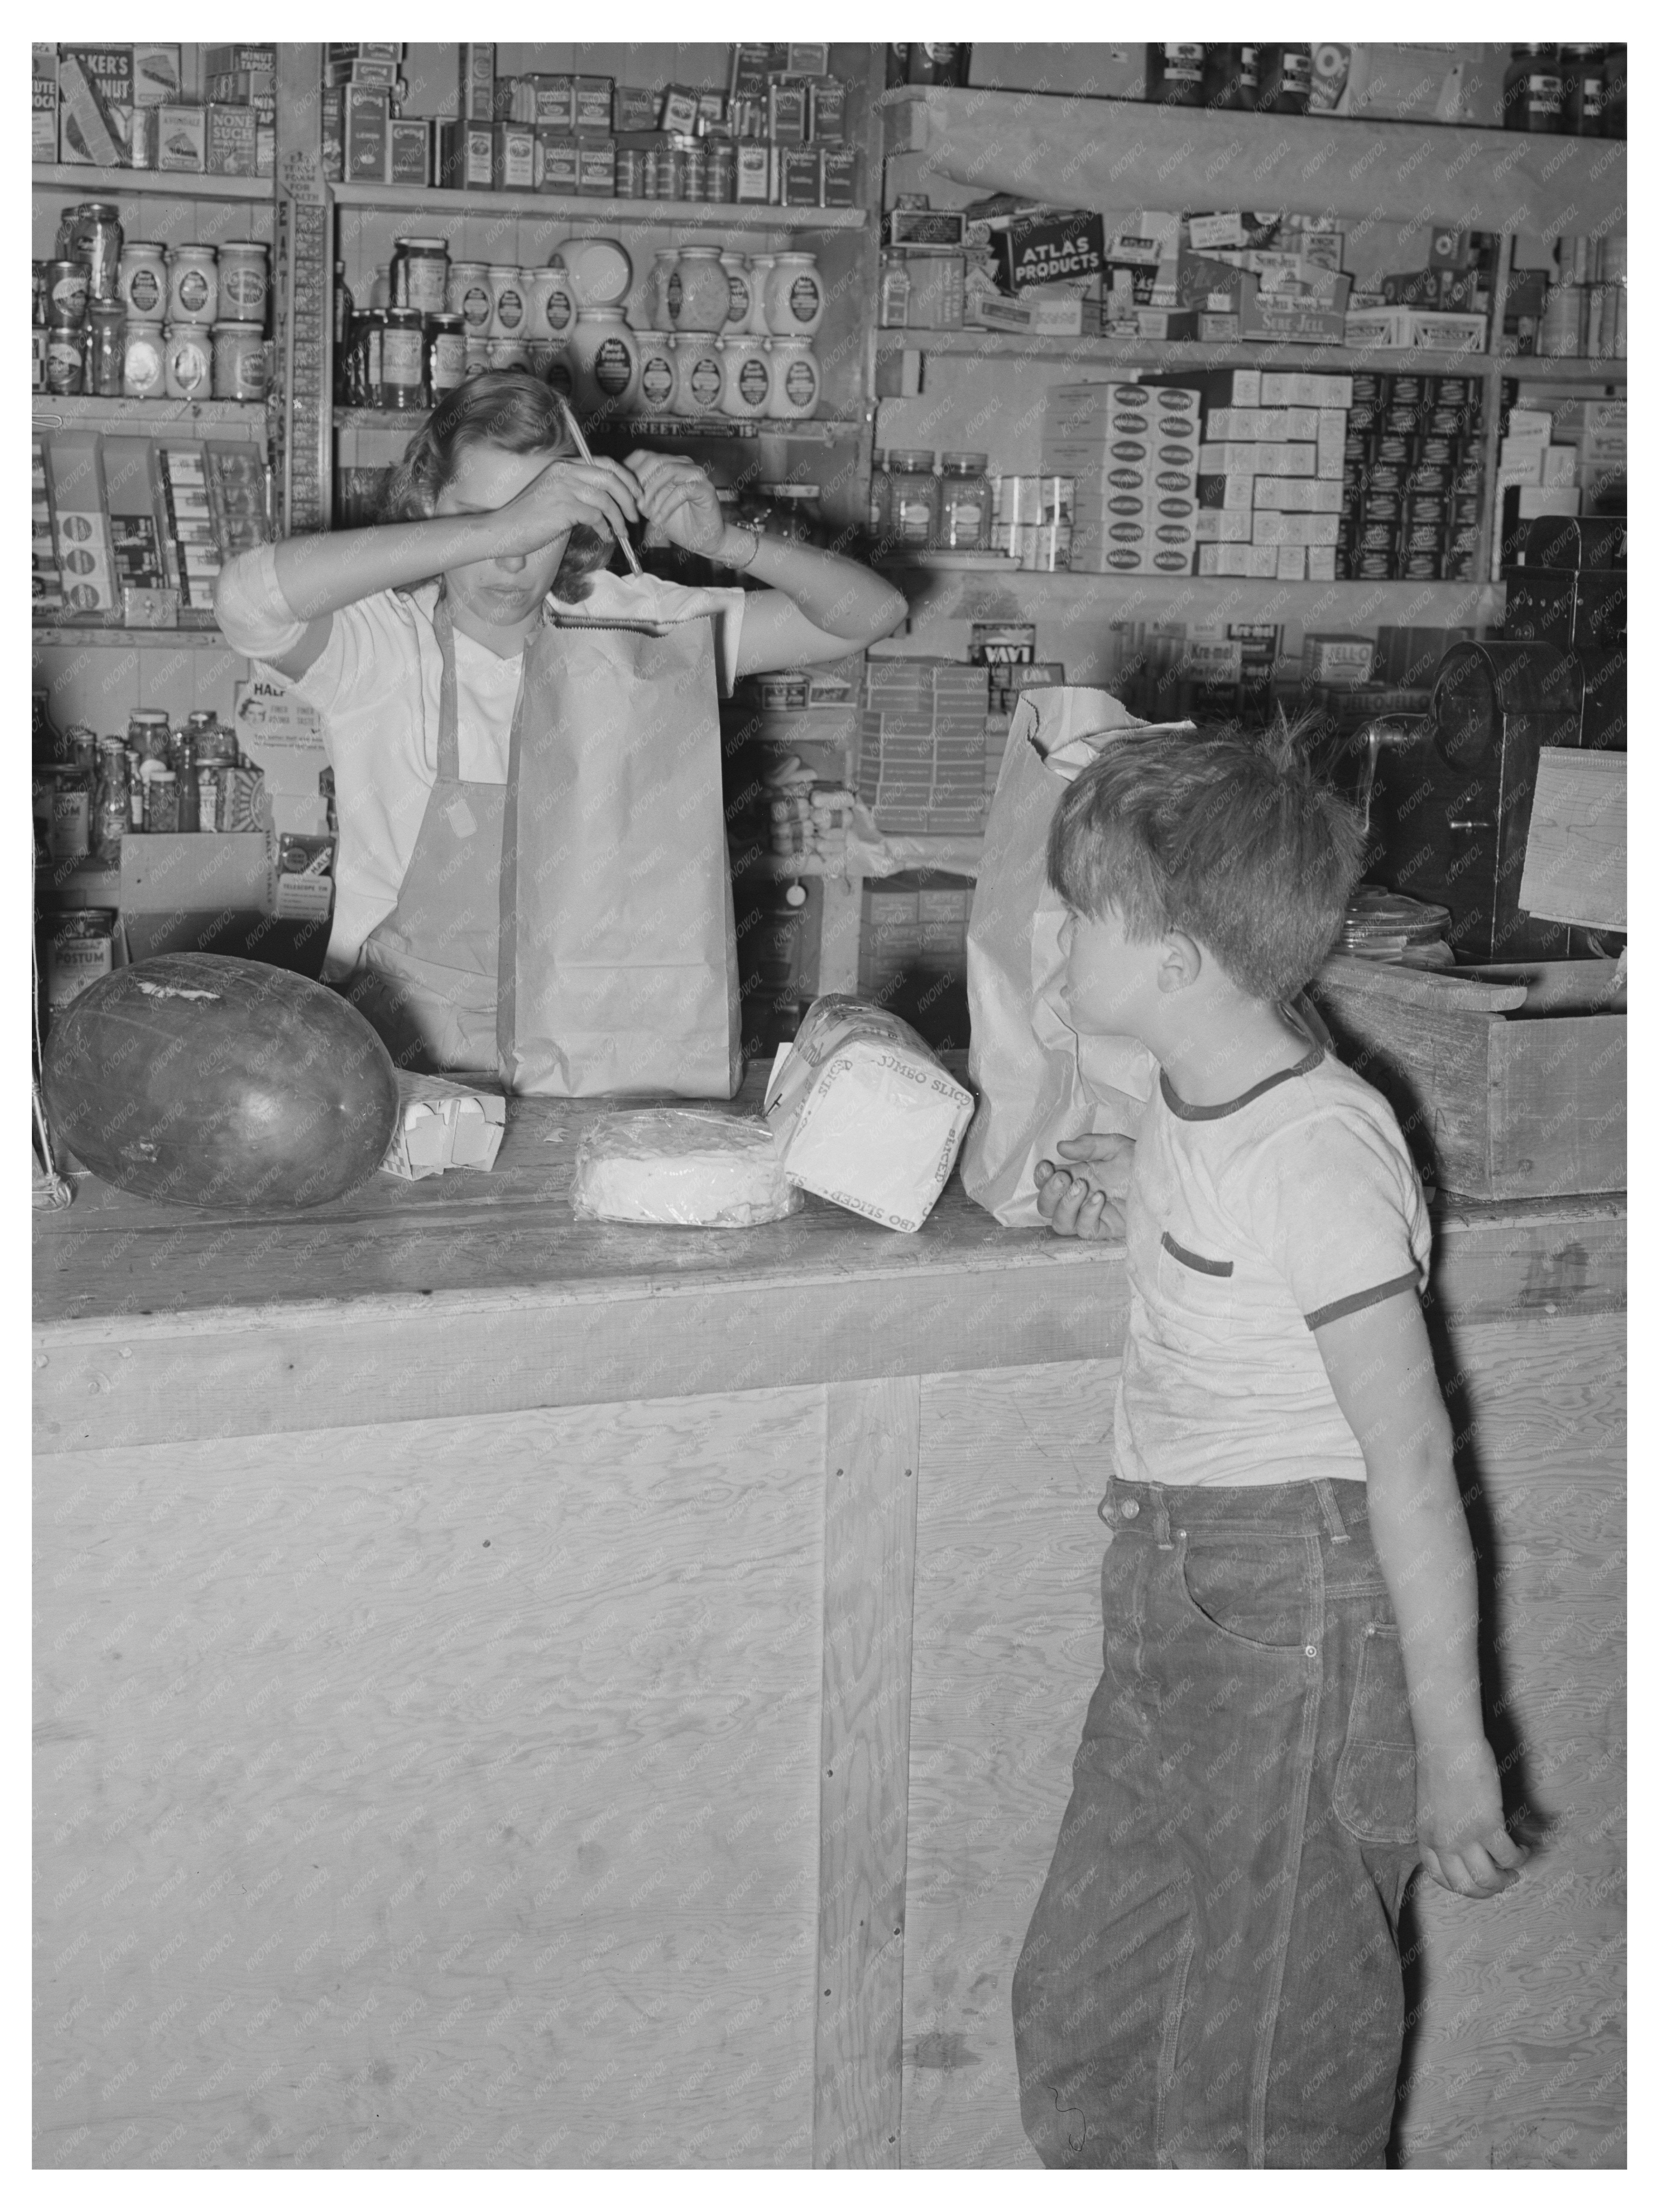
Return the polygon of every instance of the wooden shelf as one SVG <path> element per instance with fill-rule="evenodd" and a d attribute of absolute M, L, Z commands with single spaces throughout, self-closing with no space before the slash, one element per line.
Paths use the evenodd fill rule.
<path fill-rule="evenodd" d="M 1371 373 L 1478 375 L 1489 381 L 1506 374 L 1542 381 L 1599 380 L 1620 384 L 1626 380 L 1626 362 L 1564 360 L 1416 349 L 1370 349 L 1291 344 L 1273 341 L 1222 343 L 1147 340 L 1128 336 L 1039 336 L 963 328 L 884 330 L 877 333 L 876 352 L 878 362 L 911 350 L 939 357 L 999 360 L 1036 360 L 1085 368 L 1121 365 L 1178 372 L 1249 366 L 1305 374 Z"/>
<path fill-rule="evenodd" d="M 56 624 L 37 623 L 32 625 L 32 640 L 34 647 L 120 647 L 170 649 L 178 647 L 216 650 L 238 659 L 244 658 L 228 645 L 216 625 L 183 625 L 174 629 L 74 623 Z"/>
<path fill-rule="evenodd" d="M 1504 595 L 1501 585 L 1404 580 L 1296 583 L 1220 577 L 1096 574 L 1084 572 L 944 568 L 921 560 L 878 564 L 906 592 L 913 621 L 996 617 L 999 600 L 1012 599 L 1022 606 L 1097 602 L 1115 611 L 1154 607 L 1164 614 L 1187 605 L 1213 620 L 1218 601 L 1224 601 L 1237 620 L 1327 619 L 1334 623 L 1410 623 L 1425 626 L 1491 625 L 1501 620 Z"/>
<path fill-rule="evenodd" d="M 689 228 L 775 232 L 857 230 L 866 227 L 868 212 L 862 208 L 814 208 L 725 202 L 631 200 L 535 193 L 458 191 L 432 188 L 339 182 L 328 187 L 337 208 L 418 213 L 438 228 L 449 217 L 515 216 L 553 221 Z"/>
<path fill-rule="evenodd" d="M 589 426 L 592 434 L 726 441 L 765 436 L 811 443 L 828 443 L 838 437 L 854 435 L 862 428 L 861 420 L 838 418 L 738 421 L 719 417 L 696 420 L 676 416 L 625 417 Z M 336 428 L 392 432 L 405 428 L 410 435 L 424 419 L 427 410 L 384 410 L 338 407 L 332 416 Z"/>
<path fill-rule="evenodd" d="M 195 425 L 264 424 L 266 414 L 265 403 L 171 398 L 151 399 L 79 395 L 65 396 L 37 393 L 31 395 L 31 421 L 35 427 L 57 428 L 82 423 L 95 426 L 115 422 L 127 428 L 149 429 Z"/>
<path fill-rule="evenodd" d="M 1204 204 L 1215 207 L 1315 208 L 1339 217 L 1408 222 L 1444 216 L 1498 230 L 1524 211 L 1530 234 L 1588 234 L 1625 221 L 1629 192 L 1625 142 L 1521 135 L 1466 127 L 1326 117 L 1265 116 L 1031 93 L 915 88 L 909 100 L 908 151 L 922 154 L 927 168 L 961 184 L 1108 211 L 1167 205 L 1176 173 L 1201 178 Z"/>
<path fill-rule="evenodd" d="M 36 166 L 32 170 L 33 186 L 40 191 L 61 190 L 82 198 L 136 193 L 212 200 L 275 203 L 275 178 L 247 178 L 198 173 L 72 165 Z"/>

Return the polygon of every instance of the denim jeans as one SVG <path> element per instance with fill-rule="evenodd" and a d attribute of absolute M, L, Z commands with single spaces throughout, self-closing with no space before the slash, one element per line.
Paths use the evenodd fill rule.
<path fill-rule="evenodd" d="M 1049 2166 L 1380 2166 L 1392 2120 L 1403 2026 L 1397 1918 L 1416 1858 L 1414 1748 L 1399 1638 L 1369 1531 L 1364 1482 L 1324 1480 L 1259 1487 L 1175 1487 L 1115 1481 L 1099 1510 L 1111 1531 L 1103 1569 L 1104 1671 L 1090 1705 L 1057 1844 L 1013 1979 L 1013 2012 L 1024 2126 Z"/>

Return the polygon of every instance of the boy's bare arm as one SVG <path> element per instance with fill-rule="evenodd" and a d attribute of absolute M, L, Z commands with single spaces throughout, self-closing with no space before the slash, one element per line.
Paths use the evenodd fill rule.
<path fill-rule="evenodd" d="M 1427 1872 L 1443 1887 L 1469 1898 L 1493 1895 L 1515 1881 L 1528 1854 L 1505 1830 L 1497 1765 L 1482 1727 L 1476 1646 L 1478 1609 L 1473 1556 L 1453 1467 L 1451 1429 L 1437 1386 L 1426 1329 L 1415 1296 L 1404 1292 L 1325 1323 L 1315 1333 L 1333 1390 L 1364 1453 L 1370 1530 L 1400 1630 L 1417 1751 L 1419 1835 Z"/>

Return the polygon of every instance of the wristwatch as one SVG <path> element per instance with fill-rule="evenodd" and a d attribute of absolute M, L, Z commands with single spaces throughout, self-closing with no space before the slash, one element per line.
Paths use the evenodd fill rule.
<path fill-rule="evenodd" d="M 739 572 L 745 571 L 751 567 L 758 553 L 761 538 L 761 532 L 750 523 L 734 522 L 727 525 L 727 532 L 739 532 L 750 540 L 750 550 L 746 559 L 733 560 L 728 556 L 722 556 L 722 564 Z"/>

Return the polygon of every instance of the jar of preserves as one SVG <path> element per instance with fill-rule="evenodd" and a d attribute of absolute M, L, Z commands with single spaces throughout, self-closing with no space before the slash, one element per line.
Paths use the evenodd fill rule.
<path fill-rule="evenodd" d="M 167 289 L 167 252 L 160 241 L 129 240 L 124 247 L 119 267 L 118 292 L 130 319 L 139 322 L 160 321 L 164 319 Z"/>
<path fill-rule="evenodd" d="M 100 397 L 118 397 L 122 392 L 126 316 L 119 300 L 91 300 L 88 304 L 83 382 L 88 392 Z"/>
<path fill-rule="evenodd" d="M 1555 45 L 1512 45 L 1511 61 L 1504 78 L 1502 95 L 1503 127 L 1508 131 L 1538 134 L 1559 134 L 1562 127 L 1562 84 L 1557 64 Z"/>
<path fill-rule="evenodd" d="M 769 341 L 771 361 L 770 413 L 778 419 L 808 420 L 816 411 L 820 396 L 821 382 L 818 362 L 809 341 L 804 338 L 777 337 Z"/>
<path fill-rule="evenodd" d="M 214 326 L 212 335 L 212 394 L 215 398 L 248 403 L 262 401 L 266 395 L 268 379 L 262 322 L 222 322 Z"/>
<path fill-rule="evenodd" d="M 641 407 L 651 415 L 669 415 L 675 411 L 676 365 L 676 340 L 672 333 L 650 331 L 636 332 L 639 367 L 638 396 Z"/>
<path fill-rule="evenodd" d="M 47 392 L 60 396 L 78 396 L 83 390 L 84 359 L 82 331 L 79 328 L 53 325 L 47 330 L 45 368 L 45 384 Z"/>
<path fill-rule="evenodd" d="M 769 253 L 750 256 L 749 276 L 751 304 L 749 319 L 745 327 L 748 334 L 763 337 L 770 335 L 770 328 L 767 318 L 766 289 L 776 257 Z"/>
<path fill-rule="evenodd" d="M 934 471 L 934 453 L 924 449 L 894 449 L 890 455 L 890 538 L 897 544 L 915 549 L 937 543 L 940 510 L 940 484 Z"/>
<path fill-rule="evenodd" d="M 981 453 L 946 453 L 941 457 L 939 544 L 955 550 L 981 550 L 988 545 L 991 491 L 986 471 L 988 456 Z"/>
<path fill-rule="evenodd" d="M 434 314 L 428 320 L 426 380 L 432 402 L 435 404 L 465 380 L 465 336 L 460 316 L 446 312 Z"/>
<path fill-rule="evenodd" d="M 1207 45 L 1204 49 L 1203 105 L 1221 111 L 1255 111 L 1260 99 L 1259 47 L 1255 45 Z"/>
<path fill-rule="evenodd" d="M 659 331 L 670 330 L 674 326 L 669 307 L 667 283 L 678 258 L 678 248 L 657 250 L 647 280 L 646 291 L 647 310 L 652 326 Z"/>
<path fill-rule="evenodd" d="M 825 303 L 814 253 L 789 252 L 775 256 L 765 283 L 765 309 L 769 331 L 774 337 L 809 337 L 817 331 L 823 319 Z"/>
<path fill-rule="evenodd" d="M 637 341 L 620 306 L 607 306 L 582 309 L 576 319 L 568 350 L 575 390 L 576 410 L 582 416 L 623 414 L 637 392 L 639 360 Z"/>
<path fill-rule="evenodd" d="M 1586 44 L 1563 44 L 1559 50 L 1559 72 L 1562 86 L 1564 133 L 1585 137 L 1601 137 L 1605 100 L 1605 59 L 1601 46 Z"/>
<path fill-rule="evenodd" d="M 562 341 L 568 335 L 574 322 L 576 309 L 563 264 L 556 255 L 547 267 L 529 272 L 529 329 L 532 338 Z"/>
<path fill-rule="evenodd" d="M 524 279 L 518 268 L 503 264 L 492 264 L 488 270 L 492 298 L 492 311 L 487 335 L 494 338 L 522 338 L 527 335 L 528 301 Z"/>
<path fill-rule="evenodd" d="M 418 410 L 428 404 L 425 378 L 426 360 L 425 319 L 422 311 L 410 306 L 387 309 L 381 341 L 380 379 L 382 407 L 407 411 Z"/>
<path fill-rule="evenodd" d="M 200 325 L 188 323 L 167 325 L 164 336 L 164 386 L 167 397 L 190 399 L 208 399 L 211 395 L 212 371 L 210 331 Z"/>
<path fill-rule="evenodd" d="M 709 333 L 687 331 L 676 334 L 676 380 L 674 411 L 678 416 L 692 418 L 714 414 L 720 410 L 724 384 L 723 342 Z"/>
<path fill-rule="evenodd" d="M 150 834 L 176 834 L 179 828 L 178 775 L 172 769 L 160 769 L 144 779 L 144 830 Z"/>
<path fill-rule="evenodd" d="M 447 284 L 447 311 L 460 315 L 465 333 L 483 338 L 489 333 L 495 305 L 487 264 L 477 261 L 457 261 L 451 264 Z"/>
<path fill-rule="evenodd" d="M 394 302 L 416 309 L 423 314 L 438 313 L 447 310 L 449 266 L 447 241 L 441 237 L 401 237 L 395 240 L 391 273 Z"/>
<path fill-rule="evenodd" d="M 888 475 L 889 457 L 885 449 L 875 449 L 872 453 L 868 515 L 868 533 L 878 544 L 888 537 L 890 526 L 890 485 Z"/>
<path fill-rule="evenodd" d="M 92 200 L 68 209 L 58 230 L 59 256 L 87 264 L 90 297 L 105 301 L 118 298 L 120 263 L 124 237 L 116 204 Z"/>
<path fill-rule="evenodd" d="M 752 301 L 749 263 L 740 252 L 728 249 L 720 254 L 720 265 L 726 275 L 730 301 L 722 333 L 729 337 L 750 332 Z"/>
<path fill-rule="evenodd" d="M 1154 104 L 1197 107 L 1204 104 L 1205 46 L 1199 43 L 1149 44 L 1146 49 L 1147 100 Z"/>
<path fill-rule="evenodd" d="M 1261 49 L 1261 86 L 1259 103 L 1261 112 L 1305 116 L 1309 112 L 1313 82 L 1313 56 L 1311 45 L 1279 45 Z"/>
<path fill-rule="evenodd" d="M 58 259 L 46 263 L 45 275 L 45 319 L 49 326 L 78 329 L 83 321 L 89 295 L 89 270 L 84 260 Z"/>
<path fill-rule="evenodd" d="M 210 327 L 218 319 L 219 288 L 217 254 L 212 246 L 182 245 L 170 248 L 167 258 L 168 277 L 168 320 L 175 325 L 192 325 Z"/>
<path fill-rule="evenodd" d="M 264 329 L 270 289 L 268 247 L 258 240 L 227 240 L 217 247 L 220 301 L 225 321 L 256 325 Z"/>
<path fill-rule="evenodd" d="M 772 377 L 769 341 L 741 335 L 718 339 L 722 373 L 720 412 L 735 420 L 763 419 L 770 413 Z"/>
<path fill-rule="evenodd" d="M 664 285 L 669 324 L 676 331 L 721 332 L 726 329 L 731 317 L 732 294 L 728 273 L 722 265 L 721 249 L 716 246 L 682 246 Z"/>

